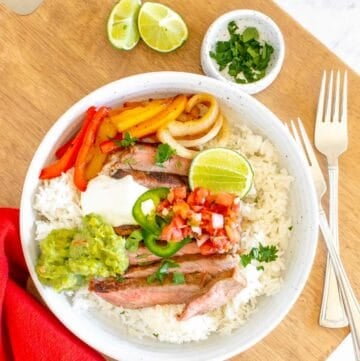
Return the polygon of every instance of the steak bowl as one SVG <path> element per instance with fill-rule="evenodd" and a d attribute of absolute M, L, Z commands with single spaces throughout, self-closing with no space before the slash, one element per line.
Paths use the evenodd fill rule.
<path fill-rule="evenodd" d="M 23 188 L 20 211 L 20 223 L 22 246 L 28 268 L 36 287 L 46 304 L 58 319 L 74 334 L 99 352 L 119 360 L 197 360 L 224 360 L 244 351 L 258 342 L 268 334 L 283 320 L 298 298 L 308 278 L 314 259 L 317 245 L 318 227 L 317 207 L 315 191 L 309 170 L 293 139 L 278 118 L 267 108 L 252 97 L 226 83 L 200 75 L 178 72 L 155 72 L 136 75 L 113 82 L 94 91 L 76 103 L 59 118 L 44 137 L 33 158 L 28 170 Z M 72 306 L 67 296 L 42 285 L 39 281 L 35 271 L 39 248 L 34 238 L 34 226 L 36 214 L 33 208 L 34 195 L 39 184 L 38 177 L 41 169 L 53 159 L 54 151 L 70 137 L 79 127 L 83 114 L 89 106 L 115 106 L 129 100 L 183 93 L 194 93 L 196 92 L 211 93 L 217 98 L 225 115 L 235 121 L 240 121 L 254 132 L 267 138 L 277 149 L 281 166 L 287 169 L 294 180 L 291 186 L 289 210 L 292 219 L 293 229 L 285 257 L 285 271 L 283 275 L 283 283 L 278 293 L 272 296 L 260 299 L 256 311 L 250 317 L 246 324 L 229 335 L 211 334 L 207 340 L 176 345 L 147 339 L 140 340 L 120 330 L 115 322 L 110 322 L 94 312 L 79 313 Z"/>

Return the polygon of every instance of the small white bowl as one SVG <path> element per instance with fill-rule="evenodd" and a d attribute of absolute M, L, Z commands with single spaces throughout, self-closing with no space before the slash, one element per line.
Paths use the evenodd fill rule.
<path fill-rule="evenodd" d="M 203 40 L 201 51 L 201 63 L 204 73 L 211 77 L 228 82 L 237 86 L 247 93 L 252 94 L 258 93 L 270 85 L 275 79 L 279 73 L 284 60 L 285 50 L 285 45 L 282 33 L 274 21 L 266 15 L 257 11 L 251 10 L 236 10 L 224 14 L 212 23 L 207 32 Z M 229 39 L 227 26 L 230 21 L 235 21 L 239 29 L 240 34 L 246 27 L 255 27 L 259 32 L 259 40 L 267 42 L 273 46 L 274 50 L 267 68 L 265 76 L 261 79 L 252 83 L 240 84 L 235 82 L 233 78 L 227 74 L 226 69 L 219 71 L 217 63 L 210 56 L 210 51 L 214 50 L 215 45 L 217 41 L 223 41 Z"/>

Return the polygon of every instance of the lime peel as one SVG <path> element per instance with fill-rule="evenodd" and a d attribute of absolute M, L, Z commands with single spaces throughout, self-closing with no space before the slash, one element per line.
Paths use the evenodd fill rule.
<path fill-rule="evenodd" d="M 107 33 L 110 43 L 116 48 L 122 50 L 130 50 L 136 46 L 140 38 L 139 32 L 137 26 L 137 21 L 138 15 L 141 5 L 141 0 L 121 0 L 115 4 L 109 16 L 107 23 Z"/>
<path fill-rule="evenodd" d="M 138 21 L 138 27 L 141 38 L 149 47 L 157 51 L 167 53 L 165 52 L 170 52 L 180 47 L 188 39 L 188 30 L 184 21 L 178 13 L 166 6 L 158 3 L 146 2 L 142 6 L 139 12 Z"/>
<path fill-rule="evenodd" d="M 201 152 L 193 159 L 189 173 L 189 182 L 191 190 L 197 187 L 206 188 L 214 192 L 218 192 L 222 191 L 236 194 L 242 199 L 250 190 L 252 186 L 254 173 L 249 161 L 242 155 L 236 151 L 225 148 L 211 148 Z"/>

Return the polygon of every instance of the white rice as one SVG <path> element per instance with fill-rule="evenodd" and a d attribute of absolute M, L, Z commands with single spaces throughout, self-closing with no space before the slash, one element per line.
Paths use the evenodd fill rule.
<path fill-rule="evenodd" d="M 80 312 L 95 312 L 102 318 L 114 324 L 114 319 L 118 321 L 119 328 L 138 338 L 148 337 L 162 341 L 176 343 L 204 340 L 213 332 L 227 334 L 245 323 L 249 316 L 256 308 L 258 297 L 264 295 L 268 296 L 278 292 L 282 283 L 282 274 L 285 268 L 283 257 L 290 234 L 291 219 L 287 216 L 288 200 L 292 178 L 285 169 L 279 168 L 277 151 L 270 141 L 252 133 L 246 126 L 234 125 L 227 147 L 237 150 L 248 158 L 254 170 L 254 188 L 242 202 L 243 228 L 241 239 L 241 248 L 250 251 L 252 247 L 258 246 L 260 242 L 264 245 L 276 245 L 279 249 L 277 261 L 263 264 L 264 270 L 257 270 L 257 260 L 242 270 L 247 280 L 247 287 L 225 306 L 204 315 L 197 316 L 185 321 L 178 322 L 175 317 L 182 309 L 184 305 L 171 305 L 150 307 L 137 310 L 125 309 L 113 306 L 94 294 L 84 289 L 77 291 L 72 297 L 73 307 Z M 39 213 L 39 219 L 36 223 L 36 239 L 43 239 L 51 229 L 62 227 L 73 227 L 79 224 L 81 219 L 81 210 L 79 204 L 79 195 L 72 182 L 72 176 L 69 172 L 60 177 L 43 183 L 36 194 L 34 207 Z M 215 146 L 214 142 L 208 146 Z"/>
<path fill-rule="evenodd" d="M 35 195 L 33 208 L 38 212 L 38 220 L 36 221 L 35 234 L 36 240 L 40 240 L 46 237 L 51 230 L 61 228 L 73 228 L 79 226 L 81 222 L 80 194 L 73 182 L 73 170 L 71 170 L 54 179 L 42 181 Z"/>

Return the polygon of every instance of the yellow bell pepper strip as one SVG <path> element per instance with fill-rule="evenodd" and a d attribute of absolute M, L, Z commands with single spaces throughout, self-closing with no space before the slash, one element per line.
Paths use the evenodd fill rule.
<path fill-rule="evenodd" d="M 155 132 L 160 128 L 165 127 L 169 123 L 175 120 L 184 110 L 187 103 L 187 97 L 184 95 L 177 95 L 174 99 L 165 109 L 153 117 L 148 120 L 141 123 L 129 129 L 128 131 L 132 137 L 141 138 L 151 134 Z"/>
<path fill-rule="evenodd" d="M 117 128 L 119 132 L 123 132 L 136 125 L 153 117 L 165 109 L 171 100 L 172 99 L 162 100 L 161 101 L 155 100 L 151 102 L 145 106 L 141 106 L 132 108 L 133 109 L 126 110 L 115 116 L 111 117 L 112 122 L 114 123 Z"/>
<path fill-rule="evenodd" d="M 95 114 L 92 119 L 85 133 L 83 141 L 78 153 L 75 163 L 74 176 L 74 183 L 77 188 L 82 192 L 86 190 L 87 186 L 87 181 L 85 173 L 88 157 L 90 152 L 91 152 L 95 142 L 96 136 L 98 130 L 100 125 L 104 118 L 108 113 L 108 109 L 105 107 L 100 107 Z"/>
<path fill-rule="evenodd" d="M 86 167 L 85 174 L 87 180 L 89 180 L 97 176 L 97 175 L 101 170 L 106 160 L 107 155 L 102 152 L 100 148 L 100 144 L 108 139 L 114 138 L 117 133 L 117 129 L 107 116 L 102 122 L 97 133 L 94 149 L 94 151 L 90 160 Z"/>
<path fill-rule="evenodd" d="M 53 178 L 57 177 L 61 175 L 61 173 L 65 172 L 69 169 L 74 166 L 77 156 L 83 142 L 86 133 L 90 123 L 91 123 L 95 113 L 96 113 L 96 107 L 90 107 L 87 111 L 86 116 L 84 120 L 81 128 L 69 146 L 66 150 L 62 157 L 52 164 L 42 169 L 39 178 L 44 180 Z"/>

